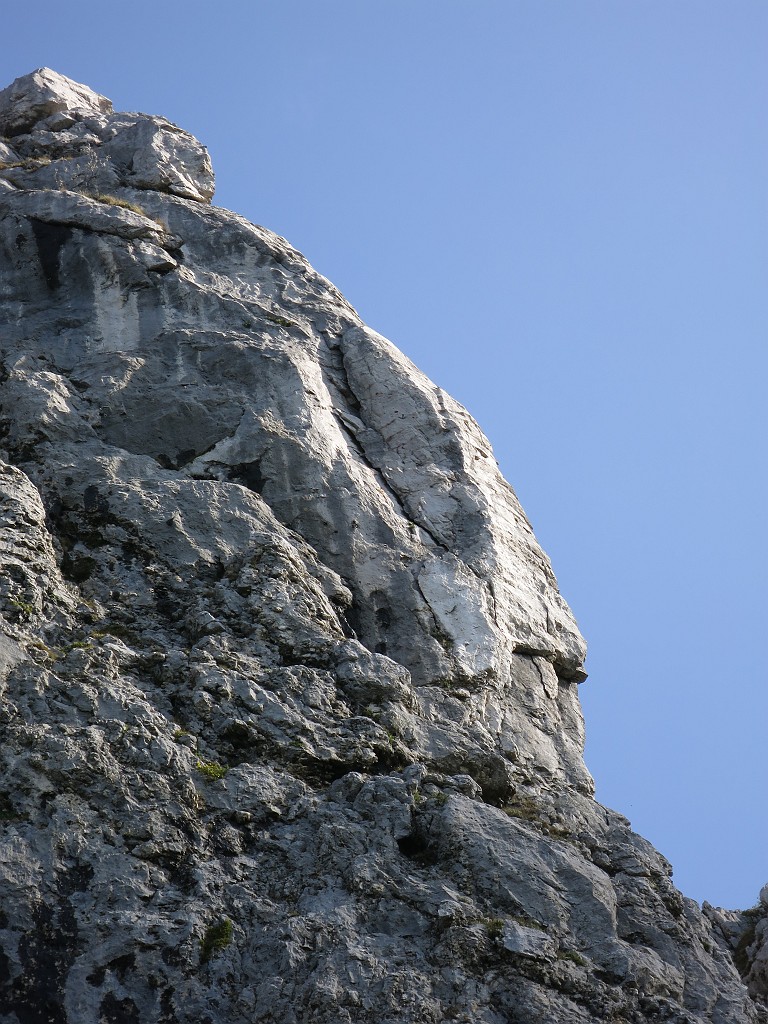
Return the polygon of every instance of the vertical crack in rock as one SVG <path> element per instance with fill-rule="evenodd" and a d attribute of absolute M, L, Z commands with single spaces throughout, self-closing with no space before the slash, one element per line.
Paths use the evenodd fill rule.
<path fill-rule="evenodd" d="M 215 180 L 206 149 L 163 117 L 114 111 L 108 98 L 42 68 L 0 90 L 0 1016 L 2 1024 L 201 1024 L 439 1024 L 753 1023 L 766 1021 L 767 900 L 744 914 L 699 907 L 674 889 L 669 865 L 619 814 L 597 805 L 583 757 L 584 730 L 578 693 L 586 649 L 548 561 L 476 422 L 382 337 L 284 239 L 210 204 Z"/>
<path fill-rule="evenodd" d="M 426 523 L 415 520 L 406 504 L 407 500 L 400 495 L 392 480 L 370 455 L 365 446 L 365 436 L 369 428 L 364 419 L 361 405 L 355 394 L 346 371 L 342 352 L 339 347 L 327 346 L 325 355 L 332 368 L 328 375 L 329 385 L 346 405 L 346 410 L 335 405 L 333 411 L 342 428 L 354 443 L 355 450 L 365 464 L 369 467 L 382 490 L 389 496 L 396 512 L 407 522 L 412 529 L 420 529 L 431 541 L 435 547 L 447 552 L 448 548 L 434 534 Z"/>

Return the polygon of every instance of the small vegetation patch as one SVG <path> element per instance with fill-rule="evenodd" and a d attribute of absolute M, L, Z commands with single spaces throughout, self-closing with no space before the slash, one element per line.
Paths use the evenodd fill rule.
<path fill-rule="evenodd" d="M 547 820 L 544 810 L 533 797 L 526 795 L 517 796 L 508 804 L 502 808 L 507 815 L 533 824 L 545 835 L 558 840 L 575 843 L 572 832 L 564 824 Z"/>
<path fill-rule="evenodd" d="M 142 216 L 151 219 L 146 211 L 140 206 L 127 200 L 109 194 L 101 193 L 92 193 L 82 192 L 84 196 L 98 202 L 108 205 L 123 208 Z"/>
<path fill-rule="evenodd" d="M 44 660 L 53 661 L 57 660 L 61 655 L 61 651 L 57 648 L 52 647 L 40 640 L 30 640 L 26 648 L 33 654 Z"/>
<path fill-rule="evenodd" d="M 227 773 L 228 768 L 216 761 L 209 761 L 198 759 L 196 763 L 196 769 L 209 781 L 217 781 L 223 779 Z"/>
<path fill-rule="evenodd" d="M 93 646 L 92 642 L 89 638 L 84 640 L 76 640 L 62 646 L 56 653 L 56 660 L 66 657 L 70 652 L 77 650 L 90 650 Z"/>
<path fill-rule="evenodd" d="M 52 161 L 50 157 L 40 157 L 38 158 L 30 158 L 20 161 L 0 161 L 0 171 L 18 168 L 26 170 L 33 170 L 50 165 Z"/>
<path fill-rule="evenodd" d="M 541 810 L 538 804 L 532 797 L 526 796 L 521 796 L 516 798 L 502 809 L 509 816 L 514 817 L 533 822 L 541 823 Z"/>
<path fill-rule="evenodd" d="M 226 949 L 232 941 L 233 927 L 231 920 L 224 918 L 208 926 L 200 943 L 200 957 L 201 963 L 206 963 L 216 954 Z"/>
<path fill-rule="evenodd" d="M 25 621 L 29 620 L 35 612 L 34 606 L 30 603 L 18 598 L 10 598 L 9 604 L 16 609 L 17 616 L 20 620 Z"/>
<path fill-rule="evenodd" d="M 560 950 L 557 954 L 557 959 L 563 961 L 569 961 L 581 967 L 586 966 L 586 962 L 579 954 L 574 951 L 568 950 Z"/>
<path fill-rule="evenodd" d="M 272 323 L 289 328 L 297 326 L 294 322 L 284 317 L 270 312 L 264 311 L 264 316 Z"/>
<path fill-rule="evenodd" d="M 534 919 L 524 915 L 512 915 L 511 919 L 523 927 L 530 929 L 534 929 L 538 931 L 545 932 L 547 928 L 542 923 L 537 921 Z"/>
<path fill-rule="evenodd" d="M 121 640 L 128 645 L 142 647 L 142 637 L 135 631 L 120 623 L 106 623 L 101 629 L 93 631 L 93 637 L 100 639 L 110 637 Z"/>

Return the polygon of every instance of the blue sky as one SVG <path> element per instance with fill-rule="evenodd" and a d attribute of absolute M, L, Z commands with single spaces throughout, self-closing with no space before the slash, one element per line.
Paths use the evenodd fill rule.
<path fill-rule="evenodd" d="M 674 863 L 676 883 L 691 897 L 727 906 L 750 906 L 768 877 L 768 824 L 764 813 L 768 548 L 765 528 L 768 227 L 768 6 L 761 0 L 335 0 L 91 3 L 41 1 L 27 12 L 17 5 L 3 13 L 2 84 L 45 64 L 108 95 L 118 108 L 163 114 L 194 133 L 210 148 L 219 183 L 215 201 L 283 234 L 347 295 L 363 316 L 472 412 L 491 439 L 504 473 L 518 492 L 588 640 L 590 678 L 581 690 L 587 721 L 587 757 L 601 801 L 619 810 Z"/>

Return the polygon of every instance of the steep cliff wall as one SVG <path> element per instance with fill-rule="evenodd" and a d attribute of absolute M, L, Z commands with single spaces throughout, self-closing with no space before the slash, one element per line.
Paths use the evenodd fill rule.
<path fill-rule="evenodd" d="M 739 947 L 743 972 L 753 971 L 762 918 L 745 946 L 746 918 L 703 913 L 673 888 L 668 864 L 616 814 L 597 805 L 582 757 L 583 727 L 578 696 L 585 647 L 548 562 L 472 417 L 359 318 L 343 297 L 282 239 L 210 204 L 214 180 L 206 150 L 163 118 L 113 112 L 109 100 L 43 69 L 0 91 L 0 545 L 0 666 L 3 743 L 0 758 L 0 1022 L 61 1022 L 431 1022 L 756 1021 L 763 1018 L 757 982 L 750 999 L 730 956 Z"/>

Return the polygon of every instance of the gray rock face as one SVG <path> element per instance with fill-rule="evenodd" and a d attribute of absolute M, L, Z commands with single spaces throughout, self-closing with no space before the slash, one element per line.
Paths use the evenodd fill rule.
<path fill-rule="evenodd" d="M 39 125 L 55 131 L 70 127 L 84 118 L 112 113 L 112 104 L 107 98 L 99 95 L 87 87 L 61 76 L 47 68 L 42 68 L 13 82 L 10 86 L 0 91 L 0 119 L 5 136 L 17 136 Z"/>
<path fill-rule="evenodd" d="M 541 549 L 484 436 L 469 415 L 360 319 L 343 297 L 282 239 L 210 204 L 214 179 L 204 147 L 163 118 L 113 113 L 109 101 L 45 68 L 0 91 L 0 652 L 0 1023 L 118 1022 L 319 1022 L 742 1022 L 764 1020 L 762 981 L 748 993 L 736 970 L 726 920 L 703 914 L 672 887 L 669 865 L 616 814 L 597 805 L 582 757 L 583 727 L 578 696 L 585 647 Z M 764 958 L 752 953 L 741 973 L 764 977 Z"/>

